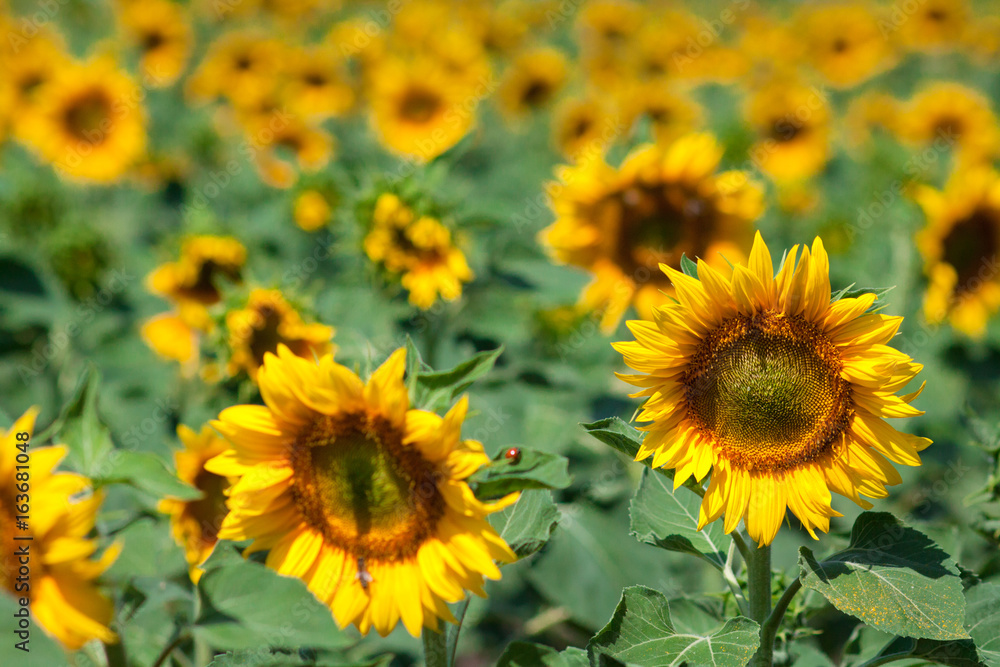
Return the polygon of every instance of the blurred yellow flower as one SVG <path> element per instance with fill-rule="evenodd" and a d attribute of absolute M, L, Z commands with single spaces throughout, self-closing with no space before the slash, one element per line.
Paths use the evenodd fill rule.
<path fill-rule="evenodd" d="M 141 55 L 142 83 L 147 86 L 157 88 L 168 86 L 177 80 L 186 66 L 193 43 L 193 35 L 183 6 L 171 0 L 144 0 L 140 2 L 128 1 L 121 4 L 120 21 L 127 39 L 137 47 Z"/>
<path fill-rule="evenodd" d="M 118 180 L 144 155 L 146 144 L 145 115 L 143 107 L 144 93 L 127 74 L 120 70 L 111 58 L 99 57 L 85 63 L 74 63 L 60 67 L 53 76 L 38 92 L 37 102 L 32 111 L 18 126 L 21 136 L 46 160 L 52 163 L 58 173 L 71 179 L 108 183 Z"/>
<path fill-rule="evenodd" d="M 932 146 L 939 151 L 953 149 L 959 162 L 966 163 L 979 162 L 996 156 L 1000 150 L 1000 130 L 989 100 L 985 95 L 978 91 L 955 82 L 937 82 L 926 86 L 907 103 L 899 119 L 897 130 L 902 139 L 920 147 Z"/>
<path fill-rule="evenodd" d="M 884 26 L 891 29 L 890 35 L 896 36 L 903 46 L 914 51 L 939 51 L 959 46 L 969 24 L 970 10 L 967 0 L 922 0 L 918 3 L 894 5 L 889 15 L 882 19 Z"/>
<path fill-rule="evenodd" d="M 750 150 L 752 162 L 777 182 L 791 182 L 805 180 L 819 173 L 825 166 L 830 156 L 830 112 L 827 100 L 820 90 L 794 81 L 779 79 L 764 85 L 748 99 L 745 111 L 748 121 L 761 137 Z"/>
<path fill-rule="evenodd" d="M 891 67 L 895 61 L 893 48 L 880 29 L 877 15 L 873 13 L 872 8 L 863 4 L 808 5 L 800 11 L 795 24 L 795 33 L 802 41 L 807 62 L 832 86 L 842 88 L 854 86 Z"/>
<path fill-rule="evenodd" d="M 308 232 L 313 232 L 323 228 L 328 224 L 331 218 L 331 209 L 329 203 L 322 193 L 316 190 L 304 190 L 296 199 L 294 203 L 294 220 L 301 229 Z"/>
<path fill-rule="evenodd" d="M 557 107 L 553 114 L 552 125 L 552 141 L 561 154 L 571 160 L 576 160 L 586 155 L 596 153 L 601 155 L 621 131 L 620 124 L 611 110 L 597 98 L 589 97 L 566 100 Z"/>
<path fill-rule="evenodd" d="M 316 323 L 305 323 L 300 314 L 284 297 L 279 290 L 254 289 L 250 292 L 245 307 L 228 311 L 226 315 L 226 324 L 230 354 L 227 371 L 231 377 L 245 371 L 254 381 L 266 354 L 276 352 L 280 344 L 286 346 L 296 355 L 310 359 L 335 352 L 337 348 L 330 343 L 335 331 L 332 327 Z"/>
<path fill-rule="evenodd" d="M 285 56 L 286 60 L 284 76 L 288 79 L 282 93 L 291 114 L 311 119 L 320 119 L 341 115 L 350 110 L 355 102 L 355 94 L 344 61 L 331 46 L 314 46 L 291 49 Z"/>
<path fill-rule="evenodd" d="M 871 90 L 854 97 L 851 101 L 843 119 L 847 142 L 853 148 L 861 147 L 869 142 L 873 131 L 879 131 L 893 133 L 898 131 L 899 121 L 902 111 L 902 105 L 896 98 L 889 94 L 876 90 Z"/>
<path fill-rule="evenodd" d="M 281 114 L 273 116 L 255 116 L 246 121 L 246 137 L 253 149 L 253 160 L 262 181 L 268 185 L 278 188 L 289 188 L 297 181 L 298 169 L 311 173 L 318 171 L 328 164 L 334 153 L 334 139 L 327 131 L 317 124 L 308 123 L 295 116 Z M 293 163 L 285 157 L 295 159 Z"/>
<path fill-rule="evenodd" d="M 981 338 L 985 333 L 988 321 L 1000 308 L 1000 215 L 1000 175 L 990 167 L 981 165 L 956 170 L 942 192 L 926 185 L 917 189 L 915 196 L 927 219 L 925 227 L 917 236 L 917 245 L 924 260 L 924 270 L 929 282 L 924 301 L 924 313 L 928 322 L 936 324 L 948 320 L 954 328 L 974 338 Z"/>
<path fill-rule="evenodd" d="M 0 71 L 4 72 L 5 87 L 7 91 L 6 108 L 9 114 L 13 132 L 20 135 L 18 128 L 22 123 L 30 121 L 35 117 L 36 111 L 35 107 L 40 93 L 55 77 L 57 73 L 71 67 L 71 61 L 60 36 L 49 29 L 22 43 L 18 42 L 16 47 L 5 42 L 0 50 Z"/>
<path fill-rule="evenodd" d="M 758 233 L 747 263 L 740 262 L 728 277 L 699 260 L 697 279 L 665 266 L 678 300 L 655 309 L 653 317 L 627 323 L 637 340 L 613 344 L 636 374 L 619 374 L 621 379 L 642 389 L 631 396 L 647 398 L 638 417 L 647 433 L 635 458 L 638 462 L 652 456 L 652 466 L 674 469 L 674 489 L 692 477 L 700 483 L 711 471 L 711 480 L 700 507 L 699 530 L 724 515 L 724 532 L 731 533 L 743 519 L 748 533 L 758 545 L 771 545 L 789 509 L 815 540 L 817 530 L 829 532 L 831 517 L 842 516 L 831 506 L 831 491 L 845 496 L 867 510 L 872 505 L 860 495 L 881 499 L 889 495 L 885 487 L 903 481 L 892 464 L 920 466 L 919 452 L 931 444 L 930 440 L 897 431 L 884 420 L 923 414 L 909 405 L 922 391 L 896 396 L 923 367 L 887 344 L 898 330 L 903 318 L 867 312 L 876 299 L 874 293 L 831 302 L 828 256 L 819 237 L 810 248 L 792 247 L 775 277 L 770 253 Z"/>
<path fill-rule="evenodd" d="M 516 501 L 516 492 L 494 502 L 478 501 L 465 479 L 490 461 L 479 442 L 461 439 L 460 432 L 468 407 L 464 397 L 442 418 L 427 411 L 411 409 L 404 380 L 405 350 L 398 350 L 365 382 L 327 355 L 314 362 L 298 358 L 282 345 L 276 355 L 268 355 L 258 377 L 266 406 L 242 405 L 225 409 L 213 424 L 231 443 L 231 449 L 207 463 L 209 471 L 238 478 L 230 492 L 228 513 L 218 537 L 225 540 L 254 540 L 245 553 L 269 550 L 265 564 L 280 574 L 301 578 L 318 599 L 328 606 L 340 627 L 354 624 L 363 635 L 373 628 L 384 637 L 400 622 L 415 637 L 425 628 L 438 632 L 440 619 L 456 622 L 445 603 L 461 601 L 469 590 L 484 598 L 484 578 L 499 579 L 501 574 L 494 561 L 511 562 L 517 557 L 484 518 Z"/>
<path fill-rule="evenodd" d="M 633 150 L 616 170 L 598 157 L 557 171 L 560 182 L 549 184 L 556 221 L 539 236 L 556 260 L 585 269 L 593 275 L 593 281 L 580 297 L 583 304 L 599 313 L 604 331 L 614 330 L 630 303 L 645 317 L 673 291 L 658 267 L 661 263 L 679 268 L 682 254 L 692 259 L 699 256 L 720 269 L 745 257 L 753 229 L 752 223 L 763 210 L 762 191 L 741 172 L 716 173 L 723 151 L 712 136 L 693 133 L 669 145 L 644 145 Z"/>
<path fill-rule="evenodd" d="M 462 284 L 473 279 L 473 275 L 461 250 L 453 244 L 450 231 L 437 219 L 427 216 L 419 216 L 394 193 L 382 193 L 376 202 L 370 229 L 364 240 L 364 249 L 369 258 L 380 265 L 389 273 L 399 275 L 401 284 L 409 293 L 409 303 L 424 310 L 428 309 L 440 298 L 450 301 L 459 298 L 462 293 Z"/>
<path fill-rule="evenodd" d="M 211 44 L 208 51 L 195 71 L 186 81 L 188 95 L 196 101 L 208 101 L 224 96 L 237 105 L 248 105 L 272 91 L 276 83 L 282 60 L 282 48 L 279 42 L 263 33 L 251 30 L 242 30 L 225 33 Z"/>
<path fill-rule="evenodd" d="M 224 452 L 228 447 L 227 441 L 221 437 L 208 425 L 204 425 L 199 433 L 181 424 L 177 429 L 177 434 L 185 448 L 174 453 L 177 477 L 204 493 L 202 498 L 190 501 L 183 501 L 169 498 L 161 500 L 157 507 L 159 511 L 170 515 L 171 531 L 176 543 L 184 548 L 191 580 L 196 584 L 204 572 L 199 566 L 208 558 L 217 542 L 218 531 L 227 512 L 225 491 L 234 480 L 213 473 L 205 469 L 205 463 L 210 459 Z"/>
<path fill-rule="evenodd" d="M 649 119 L 655 142 L 667 144 L 696 129 L 701 123 L 704 113 L 702 107 L 676 85 L 667 84 L 661 81 L 648 81 L 635 84 L 624 89 L 620 95 L 621 120 L 624 130 L 635 129 L 636 124 L 644 119 Z"/>
<path fill-rule="evenodd" d="M 569 72 L 569 66 L 565 56 L 558 50 L 546 46 L 519 54 L 508 67 L 497 90 L 497 101 L 501 110 L 510 118 L 517 118 L 545 106 L 554 99 L 566 82 Z"/>
<path fill-rule="evenodd" d="M 0 495 L 0 535 L 3 550 L 0 556 L 0 588 L 6 594 L 29 600 L 31 614 L 40 626 L 69 650 L 75 651 L 94 638 L 106 643 L 116 643 L 119 639 L 109 627 L 115 611 L 112 602 L 95 587 L 94 580 L 110 567 L 120 553 L 120 544 L 111 545 L 96 561 L 89 558 L 98 550 L 96 541 L 87 537 L 93 529 L 104 494 L 91 491 L 91 482 L 82 475 L 54 470 L 67 452 L 66 446 L 30 447 L 30 478 L 16 469 L 19 442 L 18 433 L 32 434 L 38 410 L 32 407 L 6 431 L 0 430 L 0 482 L 4 491 Z M 30 537 L 30 581 L 19 581 L 14 577 L 19 568 L 17 550 L 27 542 L 15 540 L 15 536 Z M 16 528 L 13 517 L 24 512 L 16 511 L 17 493 L 30 493 L 31 503 L 27 530 Z"/>

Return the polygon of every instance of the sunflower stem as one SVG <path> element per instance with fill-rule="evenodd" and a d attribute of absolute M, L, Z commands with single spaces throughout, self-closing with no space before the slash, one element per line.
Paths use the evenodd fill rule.
<path fill-rule="evenodd" d="M 724 578 L 731 590 L 741 614 L 747 615 L 748 611 L 745 598 L 741 587 L 738 581 L 734 570 L 735 552 L 737 547 L 735 541 L 731 541 L 727 556 L 726 562 L 722 572 Z"/>
<path fill-rule="evenodd" d="M 422 634 L 423 647 L 426 667 L 451 667 L 448 652 L 448 631 L 447 626 L 443 626 L 439 631 L 435 631 L 425 628 Z"/>
<path fill-rule="evenodd" d="M 748 550 L 747 571 L 750 617 L 759 624 L 761 631 L 761 641 L 758 649 L 750 663 L 751 667 L 771 667 L 773 660 L 773 651 L 774 633 L 765 633 L 771 611 L 771 545 L 759 546 L 755 544 Z"/>
<path fill-rule="evenodd" d="M 106 643 L 103 645 L 106 659 L 109 667 L 127 667 L 128 662 L 123 644 L 120 639 L 118 642 L 111 644 Z"/>

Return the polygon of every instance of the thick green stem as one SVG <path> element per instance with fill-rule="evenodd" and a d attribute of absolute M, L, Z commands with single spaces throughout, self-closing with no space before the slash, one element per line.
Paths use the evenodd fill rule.
<path fill-rule="evenodd" d="M 447 625 L 443 624 L 439 631 L 435 631 L 425 628 L 422 634 L 423 647 L 426 667 L 451 667 L 448 654 L 448 630 Z"/>
<path fill-rule="evenodd" d="M 761 645 L 749 664 L 753 667 L 771 667 L 773 659 L 773 633 L 769 638 L 765 636 L 764 630 L 771 612 L 771 554 L 769 545 L 760 547 L 753 545 L 748 549 L 747 570 L 750 617 L 761 626 Z"/>

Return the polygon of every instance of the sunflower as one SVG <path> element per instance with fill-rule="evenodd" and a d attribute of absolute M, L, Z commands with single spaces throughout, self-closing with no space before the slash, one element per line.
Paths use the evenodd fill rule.
<path fill-rule="evenodd" d="M 977 16 L 976 21 L 968 26 L 963 41 L 965 49 L 980 66 L 994 68 L 1000 63 L 1000 14 Z"/>
<path fill-rule="evenodd" d="M 179 362 L 188 375 L 195 370 L 198 358 L 199 334 L 209 332 L 213 325 L 206 307 L 219 303 L 223 299 L 217 282 L 223 277 L 232 282 L 240 283 L 246 256 L 245 247 L 234 238 L 202 235 L 188 238 L 183 243 L 179 260 L 160 265 L 147 276 L 146 285 L 151 292 L 171 302 L 177 310 L 158 315 L 146 321 L 141 328 L 142 337 L 149 347 L 161 357 Z"/>
<path fill-rule="evenodd" d="M 437 219 L 427 216 L 419 216 L 394 193 L 382 193 L 376 202 L 370 229 L 364 240 L 364 249 L 369 258 L 380 265 L 389 273 L 399 275 L 402 286 L 408 291 L 410 304 L 424 310 L 428 309 L 440 298 L 450 301 L 461 297 L 463 283 L 470 281 L 474 277 L 461 250 L 454 245 L 450 231 Z"/>
<path fill-rule="evenodd" d="M 259 115 L 246 119 L 246 139 L 254 147 L 253 160 L 262 181 L 271 187 L 290 188 L 298 179 L 298 169 L 311 173 L 318 171 L 327 165 L 334 154 L 335 142 L 332 136 L 318 124 L 309 123 L 294 116 L 283 117 Z"/>
<path fill-rule="evenodd" d="M 186 19 L 184 7 L 170 0 L 145 0 L 141 2 L 126 2 L 122 8 L 120 19 L 125 36 L 140 50 L 142 78 L 145 84 L 156 88 L 169 86 L 178 79 L 186 64 L 193 44 L 192 30 Z"/>
<path fill-rule="evenodd" d="M 559 151 L 570 160 L 575 160 L 592 153 L 603 153 L 616 134 L 616 120 L 611 111 L 597 98 L 578 98 L 564 101 L 554 112 L 552 126 L 552 141 Z"/>
<path fill-rule="evenodd" d="M 657 143 L 669 144 L 682 136 L 691 132 L 700 124 L 704 112 L 700 105 L 676 87 L 655 81 L 648 81 L 629 86 L 620 97 L 623 124 L 626 128 L 633 127 L 642 119 L 648 119 L 652 128 L 653 136 Z"/>
<path fill-rule="evenodd" d="M 328 224 L 331 218 L 331 207 L 325 196 L 319 191 L 310 189 L 302 192 L 295 198 L 293 215 L 296 225 L 304 231 L 313 232 L 323 228 Z"/>
<path fill-rule="evenodd" d="M 485 516 L 515 502 L 517 492 L 491 504 L 477 500 L 465 480 L 489 461 L 480 443 L 459 438 L 468 403 L 463 397 L 443 418 L 424 410 L 411 409 L 404 381 L 405 350 L 398 350 L 365 382 L 327 355 L 315 363 L 298 358 L 282 345 L 277 356 L 268 354 L 258 378 L 265 406 L 242 405 L 226 409 L 213 424 L 230 442 L 233 448 L 206 464 L 210 472 L 238 478 L 230 492 L 228 513 L 218 537 L 222 539 L 254 541 L 246 552 L 270 550 L 265 563 L 280 573 L 301 578 L 319 600 L 328 605 L 340 626 L 355 625 L 364 634 L 372 627 L 384 637 L 400 621 L 414 637 L 425 627 L 437 631 L 439 618 L 454 621 L 445 603 L 461 601 L 467 589 L 485 598 L 483 578 L 500 579 L 494 560 L 510 563 L 516 556 L 486 521 Z"/>
<path fill-rule="evenodd" d="M 41 156 L 53 164 L 58 172 L 71 178 L 102 183 L 114 182 L 144 155 L 146 142 L 145 119 L 142 104 L 143 94 L 133 80 L 116 66 L 110 58 L 100 57 L 83 64 L 71 64 L 59 70 L 38 94 L 37 104 L 29 118 L 21 124 L 22 135 Z"/>
<path fill-rule="evenodd" d="M 778 182 L 793 182 L 809 179 L 824 168 L 830 156 L 830 112 L 828 103 L 821 91 L 800 83 L 784 80 L 775 80 L 762 87 L 747 101 L 746 117 L 761 137 L 751 149 L 751 157 L 761 170 Z"/>
<path fill-rule="evenodd" d="M 355 101 L 355 94 L 344 62 L 337 52 L 330 46 L 315 46 L 294 49 L 288 54 L 285 69 L 285 76 L 288 80 L 284 87 L 283 94 L 288 103 L 288 109 L 294 115 L 317 119 L 341 115 L 351 109 Z"/>
<path fill-rule="evenodd" d="M 584 48 L 597 51 L 622 47 L 638 32 L 646 16 L 643 6 L 630 0 L 593 0 L 585 4 L 577 19 L 577 28 L 580 32 Z"/>
<path fill-rule="evenodd" d="M 6 108 L 10 114 L 14 135 L 23 136 L 18 129 L 22 122 L 33 118 L 40 91 L 46 89 L 46 84 L 52 81 L 57 73 L 70 66 L 71 62 L 60 37 L 55 33 L 48 31 L 35 36 L 19 46 L 18 50 L 0 51 L 0 68 L 4 73 L 5 84 L 0 84 L 7 88 Z"/>
<path fill-rule="evenodd" d="M 896 133 L 901 115 L 901 102 L 888 93 L 875 90 L 871 90 L 857 96 L 852 99 L 844 116 L 843 122 L 849 144 L 855 148 L 865 145 L 870 141 L 873 131 Z"/>
<path fill-rule="evenodd" d="M 30 446 L 30 479 L 21 478 L 24 460 L 16 460 L 21 455 L 19 433 L 33 434 L 37 409 L 31 408 L 7 432 L 0 431 L 0 535 L 3 541 L 3 551 L 0 557 L 0 588 L 16 598 L 27 597 L 31 613 L 41 627 L 70 650 L 77 650 L 93 638 L 109 644 L 117 642 L 117 636 L 108 626 L 113 616 L 113 604 L 95 587 L 94 580 L 111 566 L 120 551 L 120 545 L 110 546 L 96 561 L 89 558 L 98 550 L 96 541 L 86 537 L 94 527 L 96 516 L 103 498 L 99 492 L 88 493 L 91 484 L 85 477 L 72 473 L 53 471 L 68 451 L 61 445 L 37 448 Z M 16 552 L 23 544 L 30 544 L 31 576 L 28 588 L 14 579 L 18 568 Z M 31 504 L 27 530 L 16 528 L 15 517 L 20 513 L 15 507 L 24 500 L 16 495 L 26 492 L 30 483 Z M 19 541 L 16 537 L 29 537 L 31 542 Z"/>
<path fill-rule="evenodd" d="M 1000 132 L 997 128 L 997 119 L 986 96 L 978 91 L 954 82 L 936 82 L 926 87 L 909 101 L 900 118 L 897 130 L 902 139 L 920 147 L 943 143 L 954 148 L 958 161 L 963 163 L 976 162 L 996 156 L 1000 147 Z"/>
<path fill-rule="evenodd" d="M 942 192 L 926 186 L 917 189 L 915 196 L 927 219 L 927 224 L 917 237 L 929 283 L 924 302 L 925 317 L 933 324 L 948 319 L 954 328 L 978 339 L 984 335 L 989 318 L 1000 309 L 1000 268 L 997 264 L 997 257 L 1000 252 L 1000 174 L 985 165 L 956 170 Z"/>
<path fill-rule="evenodd" d="M 632 396 L 648 397 L 638 417 L 647 433 L 635 460 L 653 456 L 653 466 L 674 469 L 675 488 L 693 476 L 699 483 L 711 470 L 711 481 L 701 506 L 699 529 L 725 514 L 725 532 L 730 533 L 743 518 L 749 535 L 760 545 L 771 544 L 789 508 L 815 539 L 815 530 L 828 531 L 830 518 L 842 515 L 831 507 L 831 490 L 868 509 L 872 505 L 860 496 L 886 498 L 886 487 L 902 480 L 890 462 L 912 466 L 920 465 L 919 452 L 931 441 L 897 431 L 883 419 L 923 414 L 908 404 L 921 392 L 895 396 L 923 367 L 887 344 L 899 329 L 902 318 L 868 312 L 877 298 L 873 293 L 831 302 L 827 252 L 819 238 L 797 258 L 799 246 L 792 247 L 775 278 L 769 251 L 758 233 L 747 265 L 737 265 L 730 278 L 699 260 L 697 280 L 664 265 L 663 269 L 675 286 L 678 302 L 656 308 L 653 321 L 628 322 L 637 341 L 614 344 L 629 366 L 641 374 L 619 376 L 642 390 Z"/>
<path fill-rule="evenodd" d="M 194 99 L 200 101 L 211 100 L 217 97 L 225 97 L 238 106 L 250 104 L 273 89 L 279 72 L 283 53 L 280 43 L 258 32 L 247 30 L 226 33 L 213 42 L 204 58 L 187 82 L 187 92 Z"/>
<path fill-rule="evenodd" d="M 175 542 L 184 548 L 191 580 L 196 584 L 204 572 L 199 566 L 208 558 L 217 542 L 218 531 L 227 512 L 225 491 L 234 480 L 213 473 L 205 469 L 206 462 L 229 449 L 227 441 L 218 435 L 210 426 L 204 425 L 199 434 L 188 427 L 180 424 L 177 429 L 177 434 L 184 446 L 183 450 L 177 451 L 174 456 L 178 478 L 204 493 L 202 498 L 190 501 L 163 498 L 158 505 L 159 511 L 170 515 L 171 529 Z"/>
<path fill-rule="evenodd" d="M 669 146 L 643 145 L 632 151 L 617 170 L 598 157 L 558 171 L 561 182 L 549 184 L 556 221 L 539 236 L 556 260 L 588 270 L 595 278 L 580 297 L 583 303 L 601 314 L 601 326 L 606 332 L 614 329 L 631 303 L 646 317 L 654 304 L 665 299 L 661 292 L 669 289 L 669 282 L 657 276 L 659 263 L 680 267 L 681 256 L 704 256 L 717 267 L 742 258 L 751 240 L 752 222 L 762 211 L 762 192 L 740 172 L 715 173 L 723 151 L 711 135 L 699 134 L 685 136 Z"/>
<path fill-rule="evenodd" d="M 831 85 L 838 88 L 846 88 L 854 86 L 889 68 L 894 62 L 893 50 L 879 28 L 878 20 L 869 7 L 859 4 L 812 6 L 800 12 L 796 22 L 796 33 L 801 37 L 805 50 L 806 61 Z"/>
<path fill-rule="evenodd" d="M 330 342 L 335 330 L 331 327 L 316 323 L 307 324 L 278 290 L 253 289 L 250 293 L 244 308 L 229 311 L 226 315 L 226 323 L 231 354 L 227 367 L 228 373 L 233 376 L 244 370 L 254 380 L 266 354 L 275 352 L 280 344 L 304 359 L 333 353 L 337 350 Z"/>
<path fill-rule="evenodd" d="M 966 31 L 969 21 L 970 10 L 967 0 L 923 0 L 919 3 L 915 3 L 917 10 L 898 23 L 898 39 L 904 46 L 913 51 L 938 51 L 958 46 Z"/>
<path fill-rule="evenodd" d="M 392 57 L 377 64 L 370 98 L 372 123 L 382 144 L 394 152 L 426 161 L 433 159 L 453 146 L 470 131 L 475 119 L 475 109 L 478 99 L 475 95 L 469 95 L 463 82 L 457 80 L 436 60 L 424 58 L 410 61 Z"/>
<path fill-rule="evenodd" d="M 501 109 L 508 117 L 516 118 L 541 108 L 552 101 L 567 80 L 569 69 L 566 58 L 560 51 L 547 46 L 522 53 L 510 64 L 501 81 L 497 90 L 497 101 Z"/>

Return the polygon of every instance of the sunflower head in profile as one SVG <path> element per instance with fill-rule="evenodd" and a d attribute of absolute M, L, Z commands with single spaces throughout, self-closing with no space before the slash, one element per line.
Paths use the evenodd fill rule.
<path fill-rule="evenodd" d="M 497 101 L 501 110 L 509 117 L 515 119 L 546 106 L 552 101 L 565 84 L 568 77 L 569 69 L 566 57 L 558 50 L 548 47 L 544 47 L 525 52 L 516 57 L 505 72 L 497 90 Z"/>
<path fill-rule="evenodd" d="M 830 156 L 830 112 L 828 102 L 820 90 L 795 81 L 775 80 L 762 87 L 747 100 L 745 115 L 760 137 L 751 149 L 752 160 L 778 184 L 806 180 L 814 176 L 824 168 Z"/>
<path fill-rule="evenodd" d="M 1000 250 L 1000 174 L 985 165 L 957 170 L 942 192 L 924 185 L 914 193 L 928 221 L 917 237 L 917 245 L 924 259 L 925 273 L 929 281 L 924 303 L 925 316 L 930 323 L 939 323 L 947 319 L 955 328 L 972 337 L 978 338 L 984 335 L 990 317 L 1000 309 L 1000 266 L 996 263 Z"/>
<path fill-rule="evenodd" d="M 959 164 L 971 164 L 995 157 L 1000 151 L 1000 132 L 989 99 L 979 91 L 955 82 L 943 81 L 932 83 L 919 92 L 908 102 L 901 115 L 896 129 L 901 139 L 915 146 L 922 147 L 932 146 L 940 151 L 951 147 Z"/>
<path fill-rule="evenodd" d="M 300 229 L 309 232 L 315 232 L 325 227 L 331 221 L 331 203 L 328 196 L 316 189 L 308 189 L 303 191 L 296 197 L 293 207 L 293 217 L 296 224 Z"/>
<path fill-rule="evenodd" d="M 207 424 L 198 433 L 183 425 L 177 427 L 177 434 L 185 448 L 174 454 L 177 477 L 203 493 L 203 498 L 190 501 L 167 499 L 161 500 L 158 506 L 159 511 L 170 515 L 171 530 L 176 543 L 184 548 L 191 580 L 196 584 L 203 573 L 199 566 L 207 559 L 216 544 L 218 531 L 227 512 L 225 491 L 233 480 L 215 474 L 205 469 L 205 462 L 229 449 L 227 441 L 221 437 Z"/>
<path fill-rule="evenodd" d="M 410 303 L 426 311 L 440 298 L 449 301 L 459 298 L 462 293 L 462 285 L 474 278 L 464 254 L 453 242 L 451 231 L 437 218 L 419 214 L 395 194 L 386 192 L 380 195 L 376 201 L 369 230 L 364 240 L 364 249 L 369 258 L 391 275 L 398 277 L 402 286 L 408 291 Z"/>
<path fill-rule="evenodd" d="M 106 643 L 117 643 L 117 636 L 109 627 L 114 611 L 111 601 L 97 589 L 94 580 L 110 567 L 120 551 L 120 545 L 110 546 L 97 560 L 90 557 L 99 549 L 96 541 L 87 537 L 93 529 L 103 496 L 92 491 L 90 481 L 81 475 L 54 470 L 68 451 L 63 445 L 30 448 L 30 481 L 17 477 L 17 466 L 25 464 L 18 457 L 19 433 L 32 434 L 38 409 L 32 408 L 16 421 L 8 431 L 0 430 L 0 537 L 3 549 L 0 553 L 0 594 L 30 598 L 30 612 L 41 627 L 69 650 L 75 651 L 94 638 Z M 15 588 L 19 565 L 15 552 L 22 543 L 14 537 L 30 537 L 31 579 L 28 591 Z M 30 487 L 31 511 L 27 531 L 16 527 L 17 501 L 16 494 L 26 492 L 18 488 L 19 483 Z"/>
<path fill-rule="evenodd" d="M 384 146 L 396 153 L 428 161 L 448 150 L 466 135 L 474 123 L 477 98 L 468 94 L 467 84 L 451 75 L 438 60 L 430 58 L 419 58 L 408 60 L 396 57 L 388 57 L 376 65 L 370 92 L 371 120 L 378 137 Z"/>
<path fill-rule="evenodd" d="M 222 299 L 219 282 L 222 278 L 233 283 L 241 282 L 243 269 L 246 259 L 246 248 L 235 238 L 223 236 L 199 235 L 186 238 L 182 244 L 179 259 L 159 266 L 147 276 L 147 286 L 151 292 L 178 304 L 191 302 L 205 306 L 216 304 Z"/>
<path fill-rule="evenodd" d="M 277 356 L 268 354 L 257 378 L 265 404 L 228 407 L 213 424 L 231 443 L 231 449 L 207 463 L 209 471 L 237 478 L 228 498 L 229 511 L 218 537 L 225 540 L 254 540 L 247 552 L 270 550 L 265 564 L 281 574 L 301 578 L 318 599 L 328 605 L 341 627 L 353 624 L 364 634 L 373 627 L 384 637 L 400 622 L 416 637 L 424 627 L 437 631 L 439 619 L 454 620 L 445 603 L 460 601 L 468 590 L 484 597 L 483 578 L 501 578 L 494 561 L 513 562 L 515 555 L 484 518 L 517 500 L 517 492 L 490 504 L 477 499 L 465 480 L 489 461 L 480 443 L 460 438 L 468 403 L 464 398 L 443 417 L 411 407 L 404 382 L 405 350 L 398 350 L 365 382 L 327 355 L 317 362 L 305 361 L 280 345 Z"/>
<path fill-rule="evenodd" d="M 226 315 L 226 324 L 231 355 L 227 367 L 230 376 L 244 371 L 254 380 L 267 353 L 275 353 L 279 346 L 284 346 L 295 355 L 310 359 L 335 352 L 336 348 L 330 342 L 335 332 L 333 328 L 322 324 L 304 322 L 300 313 L 287 301 L 279 290 L 255 289 L 250 292 L 245 307 L 229 311 Z"/>
<path fill-rule="evenodd" d="M 723 151 L 712 136 L 705 134 L 688 135 L 669 145 L 644 145 L 632 151 L 617 170 L 598 157 L 559 170 L 560 183 L 549 184 L 556 221 L 539 236 L 556 260 L 588 270 L 595 278 L 580 298 L 583 303 L 600 314 L 603 329 L 612 332 L 631 303 L 646 318 L 671 285 L 657 268 L 661 263 L 679 268 L 682 255 L 705 257 L 716 266 L 743 258 L 752 236 L 752 221 L 762 212 L 762 192 L 741 172 L 716 172 Z"/>
<path fill-rule="evenodd" d="M 53 78 L 40 90 L 34 112 L 21 125 L 23 138 L 62 175 L 72 179 L 104 183 L 116 181 L 144 155 L 146 143 L 145 120 L 141 90 L 130 77 L 118 68 L 111 58 L 99 57 L 85 63 L 73 63 L 57 71 Z"/>
<path fill-rule="evenodd" d="M 760 545 L 771 544 L 789 509 L 814 538 L 816 530 L 828 531 L 830 518 L 841 515 L 831 507 L 833 491 L 868 509 L 872 505 L 860 496 L 887 497 L 886 486 L 902 481 L 892 464 L 919 466 L 919 452 L 931 441 L 897 431 L 884 420 L 923 414 L 909 404 L 920 392 L 896 396 L 923 367 L 889 345 L 903 318 L 869 312 L 877 297 L 873 293 L 831 302 L 828 256 L 818 237 L 811 249 L 792 247 L 775 277 L 770 253 L 758 233 L 747 264 L 738 264 L 729 276 L 698 260 L 697 279 L 664 266 L 676 290 L 677 302 L 657 307 L 653 321 L 628 322 L 637 341 L 614 344 L 629 366 L 640 373 L 618 377 L 642 389 L 632 396 L 647 397 L 638 419 L 649 424 L 636 460 L 653 456 L 652 466 L 674 469 L 675 488 L 691 478 L 701 481 L 711 472 L 711 480 L 700 509 L 699 528 L 725 515 L 724 529 L 728 534 L 743 520 L 750 535 Z"/>
<path fill-rule="evenodd" d="M 889 68 L 894 62 L 894 52 L 890 43 L 882 33 L 876 16 L 870 7 L 862 4 L 844 4 L 842 5 L 810 6 L 802 10 L 796 18 L 795 25 L 796 34 L 800 35 L 806 52 L 806 60 L 830 85 L 840 89 L 854 86 Z"/>
<path fill-rule="evenodd" d="M 140 65 L 144 84 L 156 88 L 169 86 L 178 79 L 185 67 L 193 44 L 192 30 L 187 20 L 183 6 L 171 0 L 146 0 L 142 2 L 125 2 L 121 8 L 120 22 L 127 39 L 138 49 L 141 61 Z"/>
<path fill-rule="evenodd" d="M 904 47 L 912 51 L 935 52 L 953 48 L 959 45 L 969 26 L 970 8 L 967 0 L 925 0 L 916 5 L 916 11 L 907 15 L 903 21 L 899 23 L 897 32 L 893 34 Z"/>
<path fill-rule="evenodd" d="M 867 146 L 875 133 L 895 133 L 898 128 L 902 107 L 900 101 L 888 93 L 876 90 L 870 90 L 854 97 L 851 101 L 844 116 L 844 125 L 847 142 L 852 149 Z"/>

